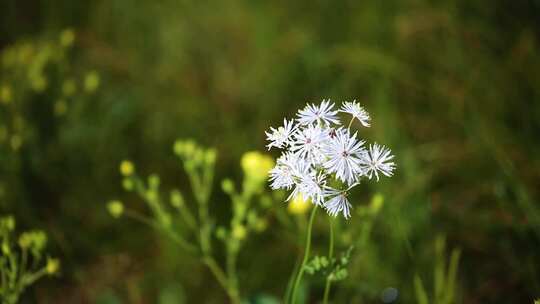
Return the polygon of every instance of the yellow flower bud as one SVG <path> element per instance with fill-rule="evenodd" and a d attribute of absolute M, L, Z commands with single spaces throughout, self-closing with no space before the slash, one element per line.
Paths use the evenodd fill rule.
<path fill-rule="evenodd" d="M 61 100 L 56 101 L 54 105 L 54 113 L 56 116 L 60 116 L 64 115 L 67 111 L 67 104 L 64 100 L 60 99 Z"/>
<path fill-rule="evenodd" d="M 46 270 L 47 274 L 51 275 L 57 273 L 59 269 L 60 265 L 60 263 L 58 259 L 53 258 L 49 258 L 47 259 Z"/>
<path fill-rule="evenodd" d="M 12 91 L 10 86 L 6 85 L 2 85 L 0 88 L 0 100 L 2 103 L 7 104 L 11 102 L 12 98 Z"/>
<path fill-rule="evenodd" d="M 22 145 L 22 138 L 18 135 L 13 135 L 10 140 L 10 143 L 11 147 L 14 151 L 18 151 L 19 149 Z"/>
<path fill-rule="evenodd" d="M 184 205 L 184 199 L 180 191 L 178 190 L 172 190 L 170 194 L 170 202 L 173 207 L 178 208 L 179 208 Z"/>
<path fill-rule="evenodd" d="M 114 201 L 110 201 L 107 206 L 108 210 L 112 217 L 117 218 L 118 218 L 123 214 L 124 210 L 124 206 L 122 202 L 118 200 L 112 200 Z"/>
<path fill-rule="evenodd" d="M 73 43 L 75 39 L 75 34 L 73 30 L 71 29 L 66 29 L 62 31 L 60 35 L 60 42 L 61 46 L 66 47 L 70 47 Z"/>
<path fill-rule="evenodd" d="M 241 166 L 245 174 L 248 178 L 252 178 L 259 181 L 266 180 L 268 173 L 274 165 L 273 159 L 269 156 L 265 154 L 256 151 L 252 151 L 244 154 L 241 159 Z"/>
<path fill-rule="evenodd" d="M 311 202 L 309 199 L 307 200 L 304 199 L 303 195 L 300 194 L 293 198 L 293 199 L 289 204 L 287 209 L 289 213 L 294 214 L 303 214 L 307 212 L 311 206 Z"/>
<path fill-rule="evenodd" d="M 235 191 L 235 187 L 233 181 L 230 179 L 227 178 L 223 180 L 221 185 L 224 192 L 230 194 L 234 192 Z"/>
<path fill-rule="evenodd" d="M 130 176 L 134 173 L 135 169 L 134 165 L 131 161 L 127 160 L 125 160 L 121 162 L 120 167 L 120 173 L 124 176 Z"/>
<path fill-rule="evenodd" d="M 247 232 L 246 228 L 242 225 L 237 225 L 233 228 L 232 235 L 235 239 L 242 240 L 246 237 L 247 233 Z"/>
<path fill-rule="evenodd" d="M 134 183 L 132 179 L 128 178 L 124 178 L 122 181 L 122 185 L 125 190 L 128 191 L 132 191 L 134 187 Z"/>
<path fill-rule="evenodd" d="M 371 201 L 369 208 L 372 214 L 377 214 L 382 207 L 384 203 L 384 197 L 382 194 L 378 193 L 374 195 Z"/>
<path fill-rule="evenodd" d="M 99 74 L 95 71 L 91 71 L 85 76 L 84 83 L 84 90 L 89 93 L 93 93 L 98 88 L 100 83 L 100 79 Z"/>

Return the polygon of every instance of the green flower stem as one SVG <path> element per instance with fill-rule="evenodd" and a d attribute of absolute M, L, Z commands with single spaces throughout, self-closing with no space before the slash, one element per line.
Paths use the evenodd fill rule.
<path fill-rule="evenodd" d="M 304 254 L 302 262 L 294 283 L 292 292 L 291 301 L 294 304 L 296 300 L 297 291 L 305 269 L 305 265 L 309 257 L 311 246 L 311 236 L 313 223 L 314 219 L 317 209 L 317 205 L 315 205 L 311 213 L 309 221 L 308 226 L 306 237 L 306 242 Z"/>
<path fill-rule="evenodd" d="M 350 121 L 348 125 L 347 129 L 351 129 L 349 128 L 351 127 L 353 122 L 355 118 L 354 115 L 353 117 Z"/>
<path fill-rule="evenodd" d="M 238 289 L 232 288 L 227 277 L 225 273 L 213 258 L 209 256 L 205 256 L 207 257 L 203 257 L 203 263 L 208 266 L 209 269 L 223 289 L 226 291 L 229 298 L 232 304 L 237 304 L 241 303 L 238 291 Z"/>
<path fill-rule="evenodd" d="M 148 218 L 144 216 L 130 210 L 125 210 L 124 213 L 127 217 L 140 222 L 149 226 L 159 231 L 163 231 L 167 235 L 182 248 L 187 251 L 191 253 L 196 253 L 197 251 L 196 247 L 190 243 L 181 236 L 170 229 L 167 229 Z"/>
<path fill-rule="evenodd" d="M 228 284 L 228 288 L 229 296 L 231 297 L 231 301 L 235 303 L 240 303 L 239 297 L 240 299 L 238 284 L 238 279 L 236 269 L 237 260 L 238 254 L 238 249 L 230 248 L 227 253 L 226 261 L 227 267 Z"/>
<path fill-rule="evenodd" d="M 334 247 L 334 235 L 332 219 L 329 217 L 330 240 L 329 245 L 329 251 L 328 258 L 331 264 L 332 264 L 333 255 Z M 323 304 L 327 304 L 331 286 L 331 278 L 329 274 L 326 279 L 326 281 L 323 300 Z"/>

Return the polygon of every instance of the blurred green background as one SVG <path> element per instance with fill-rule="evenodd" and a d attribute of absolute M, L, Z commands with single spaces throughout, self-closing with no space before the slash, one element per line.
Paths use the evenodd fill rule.
<path fill-rule="evenodd" d="M 331 97 L 334 102 L 356 99 L 372 114 L 373 126 L 360 132 L 371 141 L 376 140 L 392 148 L 398 168 L 395 177 L 377 184 L 365 183 L 364 192 L 354 194 L 353 206 L 367 205 L 373 193 L 384 195 L 384 206 L 371 228 L 369 241 L 356 250 L 348 279 L 334 287 L 334 303 L 382 303 L 381 293 L 390 286 L 400 291 L 396 303 L 415 303 L 413 277 L 420 275 L 430 291 L 436 254 L 432 250 L 438 234 L 446 236 L 448 248 L 462 249 L 457 281 L 456 303 L 529 303 L 540 294 L 540 35 L 540 1 L 474 1 L 456 0 L 434 1 L 171 1 L 75 1 L 1 0 L 0 5 L 0 47 L 3 51 L 0 84 L 0 211 L 17 217 L 19 227 L 44 229 L 49 235 L 51 252 L 62 260 L 62 276 L 41 281 L 24 295 L 23 303 L 181 303 L 223 303 L 227 299 L 204 268 L 151 230 L 132 221 L 112 218 L 105 207 L 108 200 L 115 197 L 135 206 L 137 198 L 123 192 L 118 165 L 124 158 L 134 161 L 138 172 L 159 173 L 165 183 L 187 189 L 186 179 L 170 148 L 176 138 L 191 138 L 218 151 L 217 178 L 240 178 L 239 158 L 248 150 L 265 150 L 264 132 L 308 103 Z M 255 237 L 241 253 L 239 269 L 245 297 L 255 299 L 262 293 L 280 299 L 301 247 L 283 241 L 272 221 L 266 232 Z M 326 249 L 324 219 L 321 215 L 314 250 Z M 321 283 L 311 280 L 309 304 L 320 300 Z M 363 219 L 354 215 L 345 225 L 353 233 Z M 215 203 L 225 199 L 216 181 Z M 216 208 L 227 215 L 227 203 Z"/>

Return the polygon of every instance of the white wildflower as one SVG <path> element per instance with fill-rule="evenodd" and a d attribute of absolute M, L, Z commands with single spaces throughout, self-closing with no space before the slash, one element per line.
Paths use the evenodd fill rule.
<path fill-rule="evenodd" d="M 324 193 L 325 198 L 329 198 L 324 204 L 325 208 L 330 215 L 335 217 L 341 212 L 346 219 L 350 218 L 350 209 L 352 209 L 352 205 L 349 202 L 347 197 L 348 195 L 347 191 L 337 190 L 338 189 L 327 188 Z"/>
<path fill-rule="evenodd" d="M 323 144 L 328 138 L 328 134 L 321 127 L 313 125 L 309 125 L 306 129 L 300 130 L 294 135 L 294 139 L 291 144 L 290 150 L 296 153 L 302 158 L 312 163 L 316 163 L 320 162 L 322 156 L 320 151 Z"/>
<path fill-rule="evenodd" d="M 307 164 L 304 160 L 299 158 L 296 154 L 292 153 L 286 153 L 277 159 L 276 166 L 269 172 L 271 184 L 271 189 L 285 189 L 289 190 L 295 185 L 295 181 L 300 179 L 303 175 L 308 173 L 309 168 Z"/>
<path fill-rule="evenodd" d="M 376 144 L 370 145 L 369 152 L 366 156 L 363 166 L 364 165 L 366 169 L 366 174 L 370 180 L 375 175 L 378 182 L 379 179 L 379 172 L 388 177 L 392 176 L 395 168 L 395 163 L 391 161 L 394 157 L 389 149 L 383 146 Z"/>
<path fill-rule="evenodd" d="M 348 113 L 349 114 L 353 116 L 352 120 L 353 119 L 358 119 L 361 124 L 365 127 L 370 127 L 370 117 L 367 111 L 362 107 L 355 101 L 351 102 L 344 102 L 344 103 L 339 111 L 340 112 Z"/>
<path fill-rule="evenodd" d="M 353 116 L 351 122 L 357 118 L 364 127 L 369 127 L 370 118 L 368 113 L 355 101 L 351 102 L 345 102 L 338 111 L 333 111 L 334 105 L 328 100 L 324 100 L 320 105 L 308 104 L 304 109 L 299 111 L 296 126 L 294 120 L 284 120 L 283 126 L 277 128 L 272 128 L 266 133 L 269 149 L 273 147 L 283 149 L 283 154 L 278 159 L 274 168 L 270 170 L 270 185 L 272 189 L 285 189 L 291 191 L 288 201 L 300 195 L 315 204 L 324 207 L 332 217 L 341 214 L 348 219 L 351 215 L 352 206 L 347 197 L 351 190 L 360 184 L 361 179 L 374 179 L 379 180 L 379 175 L 392 176 L 395 166 L 390 150 L 383 146 L 376 144 L 370 145 L 368 149 L 364 147 L 364 140 L 358 138 L 356 131 L 351 137 L 351 123 L 346 129 L 342 127 L 337 115 L 339 111 Z M 344 191 L 328 187 L 328 185 L 336 185 Z"/>
<path fill-rule="evenodd" d="M 277 128 L 270 127 L 270 132 L 265 132 L 267 139 L 270 143 L 267 146 L 269 150 L 273 147 L 279 148 L 283 148 L 288 145 L 292 135 L 295 131 L 295 127 L 293 121 L 294 120 L 287 121 L 287 119 L 284 119 L 284 125 Z"/>
<path fill-rule="evenodd" d="M 360 174 L 362 174 L 361 159 L 366 152 L 363 147 L 364 141 L 356 139 L 356 133 L 352 136 L 349 135 L 349 131 L 341 129 L 336 131 L 333 139 L 329 140 L 323 150 L 327 160 L 323 165 L 331 173 L 335 173 L 338 179 L 351 185 L 357 181 Z"/>
<path fill-rule="evenodd" d="M 317 174 L 313 172 L 309 172 L 311 173 L 304 174 L 300 176 L 295 188 L 287 199 L 288 200 L 292 199 L 298 195 L 302 195 L 306 199 L 311 199 L 312 203 L 318 205 L 322 205 L 324 202 L 324 190 L 326 186 L 326 176 L 323 174 Z"/>
<path fill-rule="evenodd" d="M 313 104 L 309 104 L 303 109 L 298 112 L 297 117 L 298 115 L 297 121 L 302 125 L 309 125 L 315 123 L 325 123 L 327 126 L 331 123 L 338 124 L 340 123 L 337 115 L 338 111 L 333 111 L 334 104 L 329 102 L 331 100 L 323 100 L 319 106 Z"/>

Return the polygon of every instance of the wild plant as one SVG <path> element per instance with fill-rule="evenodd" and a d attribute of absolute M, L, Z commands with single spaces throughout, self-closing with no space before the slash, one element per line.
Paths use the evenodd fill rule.
<path fill-rule="evenodd" d="M 221 188 L 230 198 L 232 213 L 226 226 L 217 226 L 216 216 L 213 212 L 212 194 L 217 153 L 215 149 L 201 147 L 191 140 L 177 140 L 173 147 L 175 155 L 179 158 L 190 183 L 193 200 L 189 201 L 180 189 L 170 189 L 168 200 L 163 198 L 160 188 L 160 177 L 155 174 L 149 175 L 146 181 L 135 172 L 135 165 L 130 161 L 123 161 L 120 165 L 120 171 L 123 176 L 122 184 L 125 190 L 136 193 L 146 204 L 150 212 L 148 215 L 126 208 L 120 200 L 109 201 L 108 210 L 112 216 L 117 217 L 124 215 L 154 228 L 174 241 L 179 247 L 197 257 L 206 266 L 233 303 L 241 303 L 241 289 L 238 278 L 237 262 L 240 251 L 250 235 L 261 232 L 266 229 L 268 214 L 264 211 L 272 206 L 272 199 L 264 191 L 268 172 L 274 163 L 271 157 L 258 152 L 248 152 L 241 158 L 241 165 L 244 175 L 240 188 L 232 179 L 227 178 L 221 181 Z M 224 255 L 225 262 L 220 262 L 218 257 Z M 218 242 L 222 246 L 215 246 Z"/>
<path fill-rule="evenodd" d="M 43 231 L 39 230 L 26 231 L 22 233 L 17 237 L 15 234 L 15 219 L 11 216 L 5 216 L 0 218 L 0 239 L 1 243 L 0 258 L 0 298 L 2 303 L 11 304 L 18 303 L 20 297 L 27 288 L 46 275 L 54 275 L 58 273 L 60 264 L 58 259 L 47 256 L 45 251 L 47 242 L 47 236 Z"/>
<path fill-rule="evenodd" d="M 365 141 L 358 137 L 358 131 L 351 130 L 354 121 L 358 121 L 363 127 L 370 127 L 370 115 L 356 101 L 344 102 L 340 110 L 334 110 L 335 105 L 328 100 L 323 100 L 320 105 L 308 104 L 305 108 L 298 111 L 296 119 L 284 120 L 283 126 L 272 128 L 266 133 L 269 143 L 266 147 L 282 149 L 282 154 L 277 160 L 277 164 L 270 172 L 271 187 L 276 190 L 280 189 L 292 191 L 286 200 L 290 201 L 299 195 L 310 201 L 314 206 L 309 219 L 304 252 L 299 269 L 293 273 L 294 278 L 291 291 L 285 298 L 285 302 L 296 303 L 298 289 L 304 273 L 308 269 L 311 273 L 321 267 L 330 265 L 332 269 L 328 272 L 323 301 L 327 303 L 332 281 L 344 273 L 350 251 L 342 257 L 343 263 L 337 263 L 333 256 L 334 239 L 332 225 L 330 220 L 330 242 L 328 258 L 317 259 L 308 264 L 311 247 L 311 232 L 317 208 L 324 208 L 330 216 L 335 217 L 340 214 L 346 219 L 350 219 L 352 206 L 348 197 L 352 190 L 359 185 L 361 180 L 379 180 L 380 175 L 391 177 L 395 168 L 392 155 L 389 149 L 376 143 L 365 147 Z M 347 127 L 343 127 L 338 116 L 340 112 L 351 116 Z"/>

